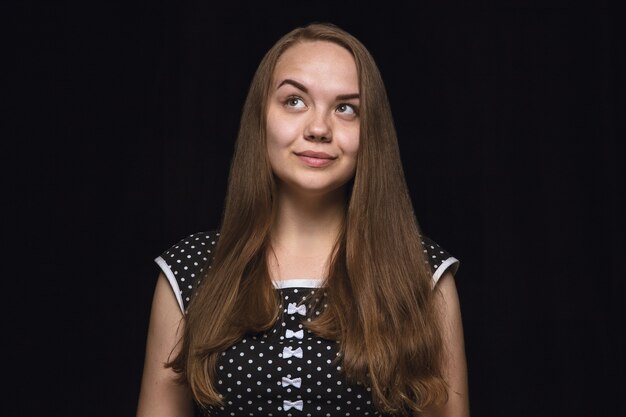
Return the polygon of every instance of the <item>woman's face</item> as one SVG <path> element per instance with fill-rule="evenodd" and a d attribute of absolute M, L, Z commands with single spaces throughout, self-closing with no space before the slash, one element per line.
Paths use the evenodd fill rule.
<path fill-rule="evenodd" d="M 312 195 L 320 195 L 335 191 L 344 186 L 355 174 L 360 129 L 359 114 L 359 86 L 356 65 L 350 52 L 335 43 L 323 41 L 311 41 L 296 44 L 285 51 L 277 63 L 269 93 L 266 131 L 268 155 L 274 173 L 278 180 L 279 188 L 288 187 L 293 191 L 302 192 Z"/>

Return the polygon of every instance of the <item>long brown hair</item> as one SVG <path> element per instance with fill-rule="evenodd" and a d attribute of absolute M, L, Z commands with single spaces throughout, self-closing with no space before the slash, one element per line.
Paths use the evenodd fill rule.
<path fill-rule="evenodd" d="M 336 43 L 351 52 L 355 60 L 359 81 L 360 105 L 360 138 L 356 172 L 348 191 L 348 202 L 343 225 L 332 254 L 328 278 L 325 283 L 328 308 L 307 326 L 321 337 L 339 340 L 342 368 L 348 381 L 367 383 L 371 388 L 376 406 L 383 412 L 405 414 L 420 413 L 426 406 L 447 401 L 446 384 L 442 375 L 443 344 L 435 307 L 431 273 L 424 255 L 418 226 L 405 180 L 390 108 L 382 79 L 372 56 L 356 38 L 331 24 L 312 24 L 294 30 L 282 37 L 265 55 L 255 74 L 244 106 L 230 174 L 219 239 L 212 265 L 189 306 L 180 351 L 168 365 L 181 374 L 181 380 L 189 385 L 196 401 L 204 405 L 220 405 L 221 399 L 215 387 L 216 363 L 219 354 L 247 334 L 265 331 L 273 325 L 279 316 L 277 297 L 269 275 L 266 255 L 270 245 L 270 230 L 273 219 L 276 185 L 268 159 L 265 139 L 266 105 L 275 66 L 282 53 L 295 43 L 319 40 Z"/>

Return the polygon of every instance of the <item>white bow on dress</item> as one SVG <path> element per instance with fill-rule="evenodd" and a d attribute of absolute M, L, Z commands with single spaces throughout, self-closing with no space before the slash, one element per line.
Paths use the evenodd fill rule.
<path fill-rule="evenodd" d="M 284 400 L 283 403 L 283 407 L 285 411 L 290 410 L 288 409 L 294 408 L 300 411 L 302 411 L 303 407 L 303 400 L 299 400 L 292 402 L 288 400 Z"/>
<path fill-rule="evenodd" d="M 302 381 L 300 377 L 295 377 L 297 378 L 291 379 L 286 377 L 282 377 L 282 387 L 286 387 L 290 385 L 292 385 L 297 388 L 301 388 L 301 383 Z"/>
<path fill-rule="evenodd" d="M 291 357 L 294 356 L 298 358 L 302 358 L 303 356 L 303 351 L 301 347 L 298 347 L 298 348 L 294 350 L 289 347 L 284 347 L 283 352 L 283 358 L 286 359 Z"/>
<path fill-rule="evenodd" d="M 296 303 L 290 303 L 288 304 L 287 313 L 290 314 L 295 314 L 296 312 L 301 315 L 305 315 L 306 313 L 306 307 L 304 304 L 299 306 L 296 305 Z"/>
<path fill-rule="evenodd" d="M 285 336 L 287 338 L 292 338 L 294 337 L 298 339 L 303 339 L 303 331 L 302 329 L 298 331 L 295 332 L 287 328 Z"/>

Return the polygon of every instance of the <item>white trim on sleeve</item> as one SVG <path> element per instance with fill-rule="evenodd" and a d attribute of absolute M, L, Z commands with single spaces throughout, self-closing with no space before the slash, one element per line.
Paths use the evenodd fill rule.
<path fill-rule="evenodd" d="M 433 287 L 435 286 L 445 271 L 450 268 L 453 275 L 455 274 L 458 268 L 459 264 L 459 260 L 453 257 L 449 257 L 437 268 L 433 274 Z"/>
<path fill-rule="evenodd" d="M 174 275 L 164 259 L 160 256 L 154 260 L 159 266 L 165 275 L 168 280 L 183 314 L 185 314 L 184 306 L 180 289 L 177 281 Z"/>

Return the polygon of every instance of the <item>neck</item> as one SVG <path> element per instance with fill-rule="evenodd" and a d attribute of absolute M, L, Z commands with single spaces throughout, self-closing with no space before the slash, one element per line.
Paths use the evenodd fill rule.
<path fill-rule="evenodd" d="M 317 253 L 330 251 L 336 240 L 341 228 L 346 208 L 345 190 L 342 188 L 328 194 L 311 196 L 293 193 L 285 187 L 279 187 L 277 194 L 276 212 L 271 232 L 272 238 L 272 245 L 284 248 L 293 253 Z"/>

